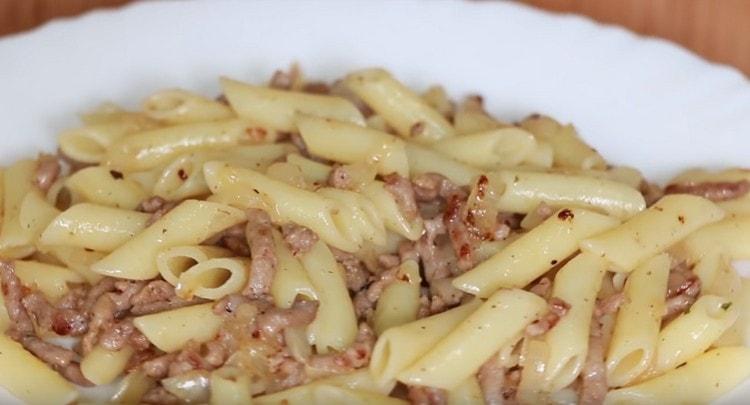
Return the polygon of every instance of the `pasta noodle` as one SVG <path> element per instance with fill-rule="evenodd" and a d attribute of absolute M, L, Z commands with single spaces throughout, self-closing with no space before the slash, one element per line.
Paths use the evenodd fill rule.
<path fill-rule="evenodd" d="M 471 270 L 454 279 L 453 285 L 460 290 L 486 298 L 500 288 L 523 287 L 576 251 L 580 240 L 614 227 L 618 223 L 615 219 L 583 209 L 566 209 L 558 211 L 541 224 L 525 234 L 489 259 L 481 263 Z"/>
<path fill-rule="evenodd" d="M 418 315 L 421 278 L 419 274 L 419 266 L 415 261 L 410 260 L 401 264 L 396 276 L 396 280 L 384 290 L 377 304 L 373 318 L 373 323 L 376 333 L 380 335 L 386 330 L 390 328 L 414 321 Z"/>
<path fill-rule="evenodd" d="M 442 153 L 463 163 L 489 169 L 517 166 L 529 157 L 536 147 L 536 140 L 531 134 L 519 128 L 511 127 L 497 129 L 455 137 L 446 138 L 434 143 L 432 147 Z"/>
<path fill-rule="evenodd" d="M 156 258 L 156 266 L 162 278 L 174 286 L 178 285 L 180 276 L 195 265 L 211 259 L 230 256 L 231 252 L 225 249 L 213 246 L 175 246 L 159 252 Z"/>
<path fill-rule="evenodd" d="M 217 101 L 206 98 L 200 95 L 177 89 L 162 91 L 152 95 L 143 102 L 143 109 L 146 115 L 155 120 L 169 124 L 181 124 L 197 122 L 210 121 L 232 118 L 234 114 L 230 108 L 224 104 Z"/>
<path fill-rule="evenodd" d="M 132 321 L 137 329 L 145 335 L 148 340 L 158 348 L 166 352 L 172 352 L 180 349 L 190 341 L 199 343 L 211 340 L 216 335 L 222 322 L 222 318 L 214 313 L 212 309 L 213 303 L 206 303 L 137 317 Z"/>
<path fill-rule="evenodd" d="M 188 299 L 194 296 L 214 300 L 219 299 L 227 295 L 239 292 L 247 282 L 250 260 L 242 258 L 212 258 L 200 262 L 180 274 L 176 288 L 177 295 Z"/>
<path fill-rule="evenodd" d="M 131 210 L 136 208 L 148 195 L 139 184 L 132 179 L 124 178 L 121 173 L 99 166 L 85 168 L 71 175 L 65 182 L 65 187 L 85 201 L 90 203 Z"/>

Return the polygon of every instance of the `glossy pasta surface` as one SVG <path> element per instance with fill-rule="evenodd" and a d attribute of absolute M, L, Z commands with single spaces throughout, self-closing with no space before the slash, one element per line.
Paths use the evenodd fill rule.
<path fill-rule="evenodd" d="M 709 403 L 750 377 L 750 279 L 734 263 L 750 259 L 750 170 L 735 167 L 720 171 L 688 170 L 663 186 L 648 183 L 635 168 L 611 165 L 570 125 L 536 113 L 513 124 L 487 113 L 478 94 L 453 102 L 441 86 L 414 90 L 380 67 L 355 71 L 330 84 L 308 80 L 296 65 L 259 84 L 222 77 L 219 97 L 168 88 L 147 96 L 138 112 L 108 104 L 82 115 L 82 125 L 59 134 L 59 153 L 18 161 L 0 169 L 0 385 L 28 404 L 106 403 L 191 404 L 576 404 Z"/>

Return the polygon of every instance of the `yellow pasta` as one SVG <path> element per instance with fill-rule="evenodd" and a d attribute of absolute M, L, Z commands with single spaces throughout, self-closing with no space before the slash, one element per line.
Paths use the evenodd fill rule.
<path fill-rule="evenodd" d="M 215 405 L 248 405 L 252 404 L 252 396 L 250 390 L 250 380 L 248 375 L 240 369 L 235 368 L 224 367 L 211 372 L 210 383 L 210 404 Z"/>
<path fill-rule="evenodd" d="M 202 96 L 194 93 L 178 89 L 170 89 L 161 91 L 150 96 L 143 103 L 143 109 L 145 114 L 155 120 L 169 124 L 182 124 L 187 123 L 218 120 L 231 118 L 235 115 L 228 106 L 220 102 Z"/>
<path fill-rule="evenodd" d="M 599 153 L 582 141 L 574 127 L 571 125 L 562 125 L 549 117 L 536 115 L 525 120 L 521 123 L 521 127 L 534 134 L 537 138 L 550 144 L 554 151 L 554 161 L 557 166 L 586 169 L 605 169 L 606 163 Z"/>
<path fill-rule="evenodd" d="M 133 349 L 129 346 L 124 347 L 118 351 L 110 351 L 98 345 L 82 359 L 80 367 L 82 375 L 88 380 L 97 385 L 105 385 L 112 382 L 124 372 L 128 361 L 133 353 Z"/>
<path fill-rule="evenodd" d="M 124 178 L 122 173 L 99 166 L 83 168 L 69 177 L 65 182 L 66 187 L 84 201 L 96 204 L 131 210 L 136 208 L 148 195 L 141 185 L 131 179 Z"/>
<path fill-rule="evenodd" d="M 199 297 L 214 300 L 219 299 L 227 295 L 241 291 L 247 282 L 250 263 L 250 259 L 240 258 L 213 258 L 200 262 L 180 274 L 176 288 L 177 295 L 186 298 Z"/>
<path fill-rule="evenodd" d="M 24 257 L 32 253 L 34 249 L 32 245 L 34 235 L 28 229 L 21 227 L 19 215 L 22 202 L 26 195 L 32 188 L 33 175 L 37 165 L 34 160 L 21 160 L 3 171 L 3 218 L 0 230 L 0 251 L 4 257 L 17 258 Z"/>
<path fill-rule="evenodd" d="M 700 197 L 688 195 L 669 195 L 664 197 L 651 207 L 633 217 L 618 227 L 581 242 L 581 250 L 601 255 L 611 262 L 614 266 L 613 270 L 628 272 L 650 257 L 678 242 L 692 232 L 704 226 L 722 219 L 724 215 L 723 211 L 710 201 Z"/>
<path fill-rule="evenodd" d="M 172 352 L 180 349 L 191 340 L 198 343 L 204 342 L 213 339 L 216 335 L 223 321 L 221 317 L 213 312 L 213 303 L 207 303 L 136 317 L 132 322 L 138 330 L 145 335 L 148 340 L 158 348 L 166 352 Z"/>
<path fill-rule="evenodd" d="M 161 251 L 157 254 L 156 261 L 156 266 L 162 278 L 166 281 L 175 286 L 179 283 L 179 278 L 183 273 L 197 264 L 214 258 L 227 257 L 231 255 L 231 252 L 225 249 L 213 246 L 175 246 Z"/>
<path fill-rule="evenodd" d="M 103 259 L 92 266 L 92 270 L 101 274 L 136 280 L 148 279 L 157 275 L 159 271 L 156 267 L 156 257 L 158 252 L 166 248 L 182 245 L 197 244 L 222 230 L 241 222 L 245 217 L 243 211 L 221 204 L 203 201 L 186 200 L 135 237 L 119 247 Z"/>
<path fill-rule="evenodd" d="M 363 116 L 352 103 L 345 99 L 338 97 L 281 90 L 264 87 L 255 86 L 226 78 L 221 78 L 221 87 L 231 106 L 240 117 L 245 117 L 264 126 L 281 131 L 296 131 L 295 116 L 299 113 L 326 118 L 330 118 L 362 126 L 366 125 Z"/>
<path fill-rule="evenodd" d="M 281 308 L 290 308 L 293 304 L 297 296 L 301 295 L 309 299 L 318 300 L 318 295 L 302 264 L 297 258 L 295 258 L 278 231 L 273 231 L 274 243 L 274 252 L 277 258 L 277 266 L 273 281 L 271 285 L 271 294 L 274 300 L 275 305 Z"/>
<path fill-rule="evenodd" d="M 669 255 L 662 254 L 650 259 L 633 271 L 628 278 L 624 287 L 625 301 L 618 313 L 606 360 L 607 370 L 607 381 L 609 385 L 617 387 L 627 385 L 632 382 L 647 369 L 657 355 L 657 336 L 659 332 L 662 318 L 665 308 L 665 298 L 671 261 Z"/>
<path fill-rule="evenodd" d="M 534 136 L 522 129 L 514 127 L 507 127 L 455 137 L 445 138 L 431 145 L 436 150 L 463 163 L 488 169 L 517 166 L 530 156 L 537 146 Z"/>
<path fill-rule="evenodd" d="M 686 365 L 663 375 L 632 386 L 611 391 L 607 395 L 605 401 L 606 405 L 633 404 L 643 405 L 652 404 L 683 403 L 706 404 L 718 398 L 733 388 L 750 375 L 750 349 L 742 347 L 727 347 L 711 350 L 689 361 Z"/>
<path fill-rule="evenodd" d="M 348 123 L 310 116 L 299 116 L 296 121 L 297 126 L 304 141 L 311 154 L 327 159 L 343 163 L 367 163 L 373 165 L 381 175 L 393 173 L 397 173 L 403 176 L 409 176 L 409 165 L 403 141 L 393 135 Z"/>
<path fill-rule="evenodd" d="M 395 79 L 387 71 L 380 69 L 368 69 L 349 74 L 345 79 L 345 85 L 363 100 L 403 137 L 426 143 L 454 135 L 455 131 L 448 121 L 418 96 Z"/>
<path fill-rule="evenodd" d="M 407 143 L 406 148 L 410 170 L 412 177 L 420 174 L 435 173 L 441 174 L 456 184 L 461 186 L 470 184 L 474 178 L 481 173 L 478 169 L 457 161 L 449 157 L 427 148 L 413 143 Z"/>
<path fill-rule="evenodd" d="M 600 211 L 609 215 L 623 219 L 631 217 L 645 209 L 646 205 L 643 196 L 636 190 L 621 183 L 591 177 L 524 171 L 507 170 L 496 173 L 491 173 L 487 175 L 489 182 L 502 190 L 495 202 L 499 210 L 513 212 L 528 213 L 533 210 L 542 202 L 555 207 L 570 206 L 577 206 Z"/>
<path fill-rule="evenodd" d="M 38 243 L 42 234 L 45 229 L 58 215 L 60 211 L 50 204 L 46 200 L 39 190 L 34 190 L 29 191 L 21 202 L 18 217 L 19 223 L 22 229 L 31 234 L 32 241 Z"/>
<path fill-rule="evenodd" d="M 124 136 L 133 133 L 153 128 L 158 126 L 145 117 L 134 117 L 130 119 L 117 119 L 106 122 L 91 123 L 82 127 L 65 131 L 58 138 L 61 152 L 75 161 L 86 163 L 100 163 L 105 159 L 107 148 Z"/>
<path fill-rule="evenodd" d="M 341 350 L 353 343 L 357 332 L 357 321 L 353 306 L 346 287 L 343 270 L 337 263 L 330 250 L 324 243 L 319 241 L 314 245 L 310 251 L 301 256 L 301 261 L 317 293 L 319 305 L 315 319 L 308 327 L 309 341 L 316 346 L 318 353 L 327 353 L 330 349 Z"/>
<path fill-rule="evenodd" d="M 402 263 L 395 277 L 397 279 L 384 290 L 377 303 L 373 319 L 374 329 L 378 335 L 390 328 L 414 321 L 417 316 L 420 304 L 420 287 L 421 279 L 417 262 L 410 260 Z"/>
<path fill-rule="evenodd" d="M 3 335 L 0 338 L 0 382 L 2 386 L 16 397 L 26 403 L 43 405 L 50 404 L 58 404 L 62 405 L 70 403 L 76 400 L 78 393 L 73 385 L 26 350 L 18 343 Z"/>
<path fill-rule="evenodd" d="M 104 252 L 111 252 L 132 239 L 146 228 L 146 224 L 150 216 L 149 214 L 86 203 L 82 203 L 73 206 L 56 216 L 42 233 L 40 239 L 41 245 L 77 247 Z"/>
<path fill-rule="evenodd" d="M 523 287 L 576 251 L 580 240 L 612 228 L 618 224 L 617 220 L 597 213 L 581 209 L 566 209 L 557 212 L 541 224 L 519 238 L 489 259 L 453 280 L 453 285 L 460 290 L 482 297 L 488 297 L 500 288 Z"/>
<path fill-rule="evenodd" d="M 53 302 L 65 295 L 69 290 L 68 284 L 84 283 L 85 279 L 77 273 L 66 268 L 34 261 L 19 260 L 15 260 L 13 264 L 16 274 L 23 284 L 28 287 L 34 287 L 40 291 Z"/>

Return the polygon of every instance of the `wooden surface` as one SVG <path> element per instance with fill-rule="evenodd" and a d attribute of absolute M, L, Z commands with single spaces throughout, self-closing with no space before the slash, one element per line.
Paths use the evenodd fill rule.
<path fill-rule="evenodd" d="M 541 8 L 558 12 L 571 12 L 589 16 L 599 21 L 622 25 L 642 34 L 662 37 L 682 44 L 708 59 L 736 66 L 750 76 L 750 0 L 520 0 Z M 0 0 L 0 35 L 26 30 L 58 16 L 71 16 L 96 7 L 115 7 L 133 0 Z"/>

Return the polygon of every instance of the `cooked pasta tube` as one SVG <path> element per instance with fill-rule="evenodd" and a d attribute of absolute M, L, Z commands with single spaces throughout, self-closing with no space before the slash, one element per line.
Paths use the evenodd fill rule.
<path fill-rule="evenodd" d="M 460 405 L 469 404 L 484 405 L 485 403 L 481 389 L 477 380 L 476 376 L 471 376 L 455 388 L 448 392 L 447 405 Z"/>
<path fill-rule="evenodd" d="M 92 266 L 92 270 L 101 274 L 136 280 L 150 279 L 160 273 L 156 265 L 156 257 L 161 250 L 175 246 L 197 244 L 220 231 L 244 221 L 245 216 L 242 211 L 225 205 L 206 201 L 186 200 L 127 242 L 119 247 L 103 259 Z"/>
<path fill-rule="evenodd" d="M 238 368 L 230 367 L 223 367 L 211 372 L 210 381 L 210 399 L 209 403 L 212 405 L 250 405 L 253 403 L 250 388 L 251 381 L 246 372 Z"/>
<path fill-rule="evenodd" d="M 711 350 L 688 361 L 686 365 L 654 378 L 632 386 L 611 391 L 606 395 L 605 405 L 635 404 L 648 405 L 688 403 L 703 404 L 710 403 L 736 386 L 750 375 L 750 349 L 743 347 L 726 347 Z"/>
<path fill-rule="evenodd" d="M 381 175 L 393 173 L 397 173 L 403 176 L 409 176 L 409 166 L 404 141 L 392 135 L 353 124 L 310 116 L 298 116 L 296 122 L 301 135 L 310 153 L 316 156 L 342 163 L 365 163 L 373 165 Z"/>
<path fill-rule="evenodd" d="M 522 163 L 534 150 L 537 146 L 536 141 L 533 135 L 522 129 L 514 127 L 507 127 L 487 131 L 442 139 L 431 145 L 434 149 L 463 163 L 487 169 L 516 166 Z"/>
<path fill-rule="evenodd" d="M 474 178 L 481 173 L 478 169 L 457 161 L 449 157 L 423 146 L 412 143 L 407 143 L 406 148 L 410 169 L 412 177 L 417 175 L 429 173 L 439 173 L 458 185 L 462 186 L 470 184 Z"/>
<path fill-rule="evenodd" d="M 625 301 L 618 312 L 606 359 L 607 373 L 607 381 L 610 386 L 618 387 L 630 384 L 651 365 L 656 355 L 658 338 L 662 318 L 665 308 L 665 300 L 671 260 L 667 254 L 661 254 L 648 260 L 634 270 L 629 276 L 624 286 Z"/>
<path fill-rule="evenodd" d="M 74 402 L 79 395 L 74 385 L 69 382 L 39 359 L 27 351 L 18 343 L 3 334 L 0 338 L 0 379 L 3 387 L 23 402 L 31 404 L 66 404 Z"/>
<path fill-rule="evenodd" d="M 395 378 L 385 381 L 376 381 L 366 368 L 349 373 L 337 375 L 320 379 L 307 384 L 295 387 L 278 392 L 253 398 L 255 404 L 268 405 L 283 403 L 286 401 L 290 404 L 310 404 L 313 386 L 324 385 L 345 388 L 360 391 L 366 391 L 386 395 L 390 393 L 396 384 Z"/>
<path fill-rule="evenodd" d="M 545 300 L 534 294 L 521 290 L 500 290 L 487 299 L 480 307 L 433 347 L 420 359 L 398 375 L 398 380 L 407 384 L 431 386 L 450 390 L 454 388 L 479 369 L 482 364 L 532 322 L 543 314 L 548 307 Z"/>
<path fill-rule="evenodd" d="M 412 260 L 407 260 L 401 264 L 395 276 L 396 280 L 385 288 L 376 305 L 373 317 L 373 324 L 375 332 L 380 335 L 387 329 L 414 321 L 417 316 L 420 305 L 420 290 L 421 278 L 419 274 L 419 267 L 416 261 Z"/>
<path fill-rule="evenodd" d="M 145 335 L 148 340 L 158 348 L 166 352 L 172 352 L 180 349 L 191 340 L 197 343 L 209 341 L 215 337 L 223 321 L 221 317 L 213 312 L 213 303 L 206 303 L 141 316 L 134 318 L 133 323 L 138 330 Z"/>
<path fill-rule="evenodd" d="M 58 138 L 61 152 L 66 156 L 76 161 L 84 163 L 100 163 L 105 159 L 107 148 L 125 135 L 153 128 L 157 125 L 144 117 L 143 117 L 132 120 L 124 120 L 108 122 L 94 123 L 78 128 L 64 131 Z"/>
<path fill-rule="evenodd" d="M 70 291 L 69 284 L 77 284 L 84 283 L 85 279 L 77 273 L 66 268 L 62 267 L 35 261 L 23 260 L 15 260 L 13 263 L 16 275 L 26 287 L 34 288 L 40 291 L 53 303 Z"/>
<path fill-rule="evenodd" d="M 214 121 L 224 119 L 232 118 L 234 115 L 233 111 L 226 105 L 222 103 L 194 93 L 178 89 L 170 89 L 158 92 L 148 97 L 142 104 L 144 113 L 151 118 L 169 124 L 181 124 L 206 121 Z"/>
<path fill-rule="evenodd" d="M 287 162 L 296 166 L 299 167 L 308 182 L 315 184 L 321 185 L 326 183 L 330 175 L 332 168 L 327 165 L 304 157 L 297 153 L 292 153 L 287 156 Z"/>
<path fill-rule="evenodd" d="M 247 120 L 239 119 L 231 119 L 222 121 L 194 123 L 155 129 L 130 135 L 120 139 L 108 148 L 106 157 L 108 165 L 114 169 L 129 172 L 148 170 L 165 164 L 178 155 L 204 149 L 224 147 L 255 143 L 270 142 L 274 141 L 276 136 L 275 131 L 268 131 Z M 261 131 L 265 136 L 255 136 Z"/>
<path fill-rule="evenodd" d="M 218 258 L 231 256 L 231 252 L 223 248 L 212 246 L 176 246 L 160 251 L 156 257 L 156 266 L 162 278 L 174 286 L 178 284 L 180 276 L 195 265 L 213 258 Z"/>
<path fill-rule="evenodd" d="M 584 142 L 579 136 L 573 125 L 562 125 L 550 118 L 545 116 L 536 115 L 526 119 L 521 122 L 521 127 L 534 134 L 537 138 L 550 144 L 554 151 L 554 157 L 555 165 L 559 166 L 586 169 L 604 169 L 606 166 L 606 162 L 599 153 Z"/>
<path fill-rule="evenodd" d="M 123 177 L 122 173 L 100 166 L 83 168 L 71 175 L 65 182 L 66 187 L 85 201 L 96 204 L 131 210 L 136 208 L 140 203 L 148 197 L 147 193 L 138 183 L 131 179 Z"/>
<path fill-rule="evenodd" d="M 386 330 L 379 338 L 373 350 L 369 369 L 376 381 L 383 382 L 393 380 L 400 373 L 429 351 L 436 343 L 446 336 L 480 306 L 480 300 L 474 300 L 453 309 Z"/>
<path fill-rule="evenodd" d="M 299 113 L 347 122 L 364 127 L 365 123 L 363 116 L 355 106 L 346 99 L 334 96 L 312 94 L 255 86 L 226 78 L 221 78 L 221 86 L 231 106 L 240 117 L 248 118 L 264 126 L 281 131 L 296 131 L 295 116 Z"/>
<path fill-rule="evenodd" d="M 587 253 L 581 253 L 564 265 L 556 274 L 553 285 L 552 296 L 565 301 L 570 307 L 565 315 L 559 321 L 556 326 L 547 332 L 544 337 L 549 349 L 549 354 L 546 360 L 546 380 L 545 385 L 548 391 L 553 392 L 565 388 L 577 378 L 583 367 L 588 351 L 588 336 L 596 298 L 601 286 L 602 280 L 607 268 L 607 262 L 601 258 Z"/>
<path fill-rule="evenodd" d="M 681 315 L 668 324 L 659 334 L 656 349 L 656 356 L 653 368 L 655 373 L 661 373 L 674 368 L 702 353 L 707 349 L 728 329 L 732 326 L 737 319 L 739 314 L 738 308 L 730 301 L 725 298 L 713 295 L 703 295 L 691 306 L 689 311 Z"/>
<path fill-rule="evenodd" d="M 342 268 L 338 264 L 330 250 L 322 241 L 318 241 L 308 252 L 301 256 L 301 261 L 318 295 L 319 305 L 315 319 L 308 327 L 308 340 L 315 345 L 318 353 L 328 353 L 331 349 L 342 350 L 354 342 L 357 332 L 357 321 L 353 305 L 348 292 Z"/>
<path fill-rule="evenodd" d="M 460 290 L 482 297 L 488 297 L 500 288 L 523 287 L 566 258 L 576 251 L 580 240 L 612 228 L 619 223 L 616 219 L 583 209 L 566 209 L 559 211 L 530 231 L 519 238 L 490 258 L 453 280 L 453 285 Z"/>
<path fill-rule="evenodd" d="M 21 226 L 19 214 L 22 202 L 26 195 L 32 188 L 34 172 L 38 163 L 32 160 L 21 160 L 2 171 L 3 179 L 3 190 L 2 194 L 3 200 L 2 225 L 0 229 L 0 251 L 4 257 L 17 258 L 25 257 L 32 253 L 34 249 L 32 245 L 34 235 L 27 229 Z"/>
<path fill-rule="evenodd" d="M 104 252 L 111 252 L 140 234 L 145 228 L 150 215 L 145 213 L 108 207 L 94 204 L 84 203 L 74 205 L 54 218 L 41 235 L 40 240 L 41 245 L 79 247 Z"/>
<path fill-rule="evenodd" d="M 497 208 L 503 211 L 523 213 L 528 213 L 532 211 L 542 202 L 555 207 L 568 206 L 576 206 L 596 210 L 621 219 L 629 218 L 645 209 L 646 205 L 643 197 L 639 191 L 618 182 L 584 176 L 578 176 L 550 173 L 509 170 L 505 170 L 500 172 L 487 174 L 487 178 L 491 184 L 504 190 L 496 200 Z"/>
<path fill-rule="evenodd" d="M 675 244 L 692 232 L 704 226 L 720 220 L 724 217 L 724 212 L 710 201 L 700 197 L 689 195 L 669 195 L 660 199 L 657 203 L 633 217 L 618 227 L 581 242 L 581 250 L 603 256 L 615 266 L 612 270 L 626 272 L 630 271 L 650 257 Z"/>
<path fill-rule="evenodd" d="M 275 305 L 281 308 L 290 308 L 293 304 L 297 296 L 301 295 L 309 299 L 314 300 L 318 300 L 318 295 L 302 264 L 292 253 L 287 245 L 283 240 L 280 233 L 274 230 L 273 234 L 274 240 L 274 250 L 277 260 L 276 270 L 273 281 L 271 285 L 271 294 Z"/>
<path fill-rule="evenodd" d="M 30 190 L 21 202 L 18 219 L 21 227 L 31 234 L 32 241 L 38 243 L 42 234 L 45 229 L 61 212 L 50 204 L 38 190 Z"/>
<path fill-rule="evenodd" d="M 214 300 L 219 299 L 227 295 L 241 291 L 247 282 L 250 263 L 250 259 L 236 258 L 213 258 L 197 263 L 186 271 L 180 274 L 176 288 L 177 295 L 188 299 L 194 296 Z"/>
<path fill-rule="evenodd" d="M 134 351 L 131 347 L 126 345 L 120 351 L 114 351 L 108 350 L 100 346 L 95 347 L 92 351 L 85 355 L 80 364 L 82 376 L 96 385 L 105 385 L 111 383 L 125 371 L 128 362 Z"/>
<path fill-rule="evenodd" d="M 416 94 L 395 79 L 386 71 L 382 69 L 369 69 L 351 73 L 344 80 L 347 87 L 363 100 L 403 137 L 425 143 L 429 143 L 455 134 L 455 130 L 447 120 Z"/>

